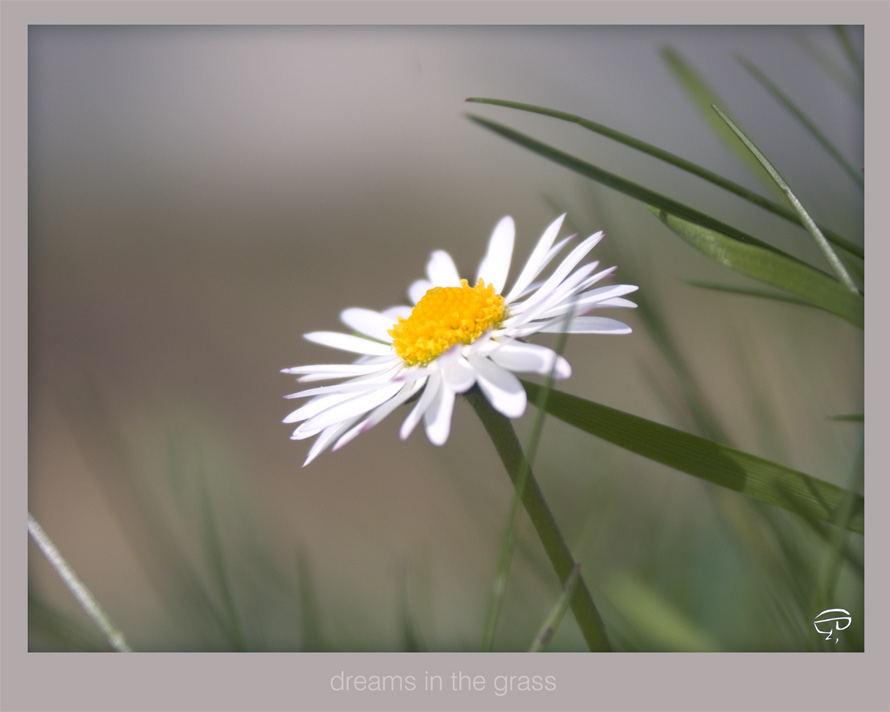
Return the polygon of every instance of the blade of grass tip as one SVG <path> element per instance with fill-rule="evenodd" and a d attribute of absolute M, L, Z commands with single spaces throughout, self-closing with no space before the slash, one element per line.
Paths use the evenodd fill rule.
<path fill-rule="evenodd" d="M 80 605 L 105 636 L 112 648 L 119 652 L 133 652 L 123 634 L 110 619 L 95 597 L 81 581 L 31 513 L 28 512 L 28 532 L 48 561 Z"/>
<path fill-rule="evenodd" d="M 843 156 L 839 150 L 834 145 L 787 95 L 762 72 L 754 65 L 743 57 L 738 55 L 737 59 L 772 96 L 783 105 L 828 153 L 843 170 L 847 173 L 860 189 L 864 189 L 864 182 L 861 172 L 857 171 Z"/>
<path fill-rule="evenodd" d="M 847 272 L 841 261 L 817 226 L 786 182 L 765 156 L 757 147 L 741 130 L 717 105 L 711 107 L 755 157 L 777 185 L 800 216 L 806 229 L 810 233 L 838 278 L 851 292 L 858 294 L 859 290 Z"/>
<path fill-rule="evenodd" d="M 466 102 L 489 104 L 543 115 L 576 124 L 588 130 L 616 141 L 698 177 L 780 217 L 796 224 L 801 224 L 798 215 L 785 207 L 682 157 L 603 125 L 576 115 L 532 105 L 503 100 L 483 98 L 467 98 Z M 863 258 L 864 252 L 861 247 L 821 225 L 820 228 L 829 240 L 859 258 Z"/>
<path fill-rule="evenodd" d="M 518 531 L 519 511 L 531 464 L 535 458 L 543 427 L 545 413 L 544 405 L 554 382 L 554 372 L 552 369 L 538 397 L 537 410 L 527 440 L 525 449 L 526 457 L 521 461 L 502 544 L 499 554 L 495 578 L 493 582 L 483 629 L 482 652 L 493 650 L 495 634 L 505 592 L 509 570 L 518 539 Z M 562 354 L 569 334 L 565 331 L 559 334 L 554 349 L 558 354 Z M 565 318 L 565 323 L 569 324 L 574 314 L 570 311 Z"/>
<path fill-rule="evenodd" d="M 567 609 L 580 573 L 580 563 L 576 563 L 563 588 L 563 592 L 547 617 L 529 649 L 528 652 L 542 652 L 547 649 Z"/>

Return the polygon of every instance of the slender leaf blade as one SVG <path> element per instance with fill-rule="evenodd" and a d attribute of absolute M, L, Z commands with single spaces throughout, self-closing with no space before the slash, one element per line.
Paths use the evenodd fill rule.
<path fill-rule="evenodd" d="M 862 534 L 864 530 L 864 498 L 835 485 L 764 459 L 616 409 L 605 406 L 559 391 L 551 390 L 544 406 L 546 412 L 582 430 L 637 454 L 722 487 L 736 491 L 753 498 L 788 510 L 807 518 L 845 525 L 851 531 Z M 524 386 L 531 400 L 535 398 L 541 386 L 523 380 Z"/>
<path fill-rule="evenodd" d="M 846 320 L 859 328 L 864 328 L 864 297 L 860 294 L 851 292 L 835 279 L 801 262 L 751 244 L 744 244 L 725 235 L 653 207 L 651 211 L 676 234 L 693 246 L 716 261 L 736 271 L 788 292 Z"/>

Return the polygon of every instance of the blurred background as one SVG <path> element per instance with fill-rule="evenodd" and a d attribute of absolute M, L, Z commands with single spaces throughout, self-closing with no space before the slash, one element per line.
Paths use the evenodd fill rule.
<path fill-rule="evenodd" d="M 639 284 L 641 309 L 620 315 L 635 329 L 631 336 L 574 337 L 566 347 L 574 372 L 564 391 L 720 441 L 847 487 L 861 450 L 861 424 L 831 420 L 831 416 L 863 412 L 862 332 L 821 311 L 698 289 L 687 278 L 747 284 L 678 240 L 642 205 L 533 155 L 468 120 L 467 113 L 492 118 L 733 224 L 821 265 L 806 233 L 623 146 L 554 119 L 464 101 L 473 96 L 521 101 L 579 114 L 685 157 L 756 190 L 762 185 L 711 132 L 666 64 L 663 49 L 670 47 L 703 74 L 734 118 L 771 159 L 816 219 L 861 245 L 863 194 L 737 60 L 742 54 L 781 87 L 858 168 L 864 164 L 862 108 L 832 73 L 834 66 L 854 77 L 834 30 L 826 27 L 41 27 L 29 33 L 29 508 L 136 650 L 477 650 L 512 493 L 510 482 L 470 407 L 458 403 L 448 444 L 436 449 L 419 430 L 405 443 L 397 437 L 404 409 L 344 448 L 301 468 L 311 441 L 292 442 L 282 419 L 294 406 L 281 398 L 299 388 L 282 367 L 350 360 L 301 338 L 309 330 L 340 330 L 339 312 L 352 305 L 380 309 L 399 303 L 434 249 L 444 249 L 472 277 L 498 218 L 510 213 L 518 226 L 512 278 L 555 215 L 568 210 L 567 234 L 607 231 L 594 256 L 619 270 L 613 281 Z M 657 465 L 548 418 L 535 472 L 620 650 L 818 650 L 811 606 L 825 569 L 826 545 L 795 517 Z M 558 583 L 525 520 L 495 643 L 499 650 L 525 650 L 560 594 Z M 102 650 L 107 646 L 34 546 L 29 556 L 30 650 Z M 829 603 L 861 617 L 861 570 L 847 566 Z M 550 647 L 582 651 L 584 642 L 569 614 Z M 692 401 L 706 405 L 708 425 L 691 417 Z M 670 358 L 651 324 L 661 325 L 675 351 Z M 861 27 L 844 32 L 861 57 Z M 532 407 L 515 426 L 524 437 L 535 412 Z M 852 629 L 842 645 L 862 649 Z"/>

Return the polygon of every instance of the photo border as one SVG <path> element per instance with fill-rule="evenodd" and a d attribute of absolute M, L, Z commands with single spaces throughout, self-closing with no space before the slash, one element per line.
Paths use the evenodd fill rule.
<path fill-rule="evenodd" d="M 887 2 L 618 2 L 502 1 L 480 2 L 345 2 L 78 2 L 3 2 L 0 6 L 2 61 L 2 173 L 0 308 L 2 312 L 2 477 L 0 481 L 0 584 L 0 677 L 0 710 L 272 710 L 545 709 L 770 710 L 889 709 L 886 672 L 890 667 L 888 600 L 888 491 L 890 414 L 888 410 L 888 265 L 888 156 L 888 87 L 890 7 Z M 27 295 L 27 91 L 28 29 L 29 25 L 174 24 L 240 25 L 273 24 L 385 25 L 431 24 L 482 25 L 638 24 L 643 17 L 648 25 L 860 24 L 865 26 L 867 183 L 865 196 L 870 300 L 866 313 L 865 347 L 866 527 L 866 652 L 831 656 L 801 653 L 625 654 L 564 653 L 547 655 L 452 653 L 134 653 L 27 653 L 27 646 Z M 490 693 L 432 693 L 332 692 L 329 680 L 341 671 L 355 675 L 424 674 L 513 675 L 555 675 L 559 684 L 555 692 L 497 697 Z"/>

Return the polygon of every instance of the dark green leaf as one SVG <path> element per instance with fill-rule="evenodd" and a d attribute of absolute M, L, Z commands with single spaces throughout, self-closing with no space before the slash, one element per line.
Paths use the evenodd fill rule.
<path fill-rule="evenodd" d="M 652 421 L 552 389 L 544 406 L 548 413 L 582 430 L 642 456 L 712 483 L 741 493 L 758 500 L 787 509 L 804 517 L 844 525 L 853 532 L 864 533 L 864 498 L 832 484 L 786 467 Z M 542 386 L 522 381 L 530 398 L 535 399 Z"/>
<path fill-rule="evenodd" d="M 754 245 L 744 244 L 724 234 L 690 222 L 653 207 L 653 212 L 677 235 L 716 261 L 730 268 L 790 293 L 845 319 L 859 328 L 864 327 L 864 299 L 862 295 L 851 292 L 836 280 L 812 267 Z"/>

